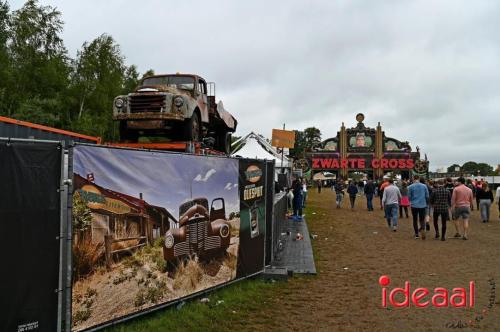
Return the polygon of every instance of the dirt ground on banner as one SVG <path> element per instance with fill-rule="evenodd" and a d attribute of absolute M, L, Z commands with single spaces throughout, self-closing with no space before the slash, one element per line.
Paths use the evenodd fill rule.
<path fill-rule="evenodd" d="M 496 283 L 500 283 L 500 224 L 497 205 L 492 206 L 492 220 L 487 224 L 481 223 L 478 210 L 473 210 L 469 240 L 453 239 L 455 232 L 454 226 L 449 221 L 446 242 L 434 240 L 433 224 L 426 240 L 414 240 L 411 217 L 400 219 L 398 232 L 388 230 L 377 196 L 374 200 L 376 209 L 372 212 L 366 211 L 366 200 L 364 196 L 358 197 L 354 211 L 348 208 L 349 202 L 345 199 L 343 209 L 334 209 L 334 194 L 328 189 L 319 194 L 314 190 L 309 191 L 307 215 L 310 233 L 318 235 L 313 244 L 318 275 L 311 277 L 294 277 L 272 294 L 271 303 L 266 310 L 244 319 L 241 326 L 246 330 L 275 330 L 364 331 L 432 331 L 455 330 L 445 326 L 449 323 L 461 321 L 468 324 L 475 321 L 473 328 L 462 328 L 461 331 L 500 331 L 500 293 L 496 295 L 492 309 L 487 309 L 493 291 L 489 281 L 492 277 Z M 450 290 L 456 287 L 468 287 L 470 281 L 476 281 L 476 305 L 473 309 L 441 308 L 426 308 L 384 309 L 381 305 L 381 288 L 377 281 L 382 274 L 391 277 L 391 287 L 402 287 L 407 279 L 413 288 L 426 287 L 432 290 L 437 287 L 444 287 Z"/>

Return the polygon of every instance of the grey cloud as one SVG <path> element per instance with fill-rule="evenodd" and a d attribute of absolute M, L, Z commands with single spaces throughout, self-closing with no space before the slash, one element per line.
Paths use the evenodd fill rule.
<path fill-rule="evenodd" d="M 104 32 L 111 34 L 121 46 L 129 64 L 137 64 L 142 72 L 152 67 L 157 72 L 193 72 L 217 83 L 217 96 L 239 120 L 238 136 L 253 130 L 270 137 L 272 128 L 281 128 L 284 122 L 289 129 L 303 129 L 308 126 L 315 126 L 321 129 L 324 138 L 334 136 L 342 122 L 353 127 L 355 113 L 365 112 L 367 125 L 374 126 L 380 121 L 387 135 L 407 141 L 428 155 L 433 169 L 470 160 L 484 161 L 494 165 L 500 163 L 500 95 L 498 91 L 500 84 L 500 20 L 500 3 L 495 1 L 304 1 L 271 2 L 267 1 L 144 1 L 137 3 L 91 0 L 82 2 L 45 0 L 40 3 L 59 7 L 66 22 L 64 40 L 72 55 L 84 41 L 93 39 Z M 10 1 L 13 8 L 19 7 L 22 1 Z"/>

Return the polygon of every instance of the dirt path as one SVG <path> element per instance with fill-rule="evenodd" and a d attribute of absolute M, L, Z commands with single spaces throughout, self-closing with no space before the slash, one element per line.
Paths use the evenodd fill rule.
<path fill-rule="evenodd" d="M 482 310 L 488 306 L 491 292 L 490 279 L 500 282 L 500 224 L 496 210 L 492 209 L 492 221 L 488 224 L 480 223 L 478 210 L 473 212 L 469 241 L 453 239 L 454 227 L 448 222 L 447 242 L 433 240 L 434 233 L 432 225 L 426 241 L 413 239 L 411 218 L 401 220 L 398 232 L 394 233 L 388 229 L 380 209 L 370 212 L 366 211 L 366 201 L 364 197 L 358 198 L 354 212 L 347 208 L 348 202 L 344 201 L 344 209 L 334 209 L 334 194 L 328 189 L 319 194 L 310 191 L 308 207 L 310 233 L 319 235 L 313 242 L 318 273 L 317 277 L 293 278 L 274 295 L 268 310 L 260 312 L 244 326 L 254 329 L 306 331 L 312 329 L 319 331 L 405 331 L 409 330 L 424 331 L 473 331 L 500 331 L 500 292 L 496 297 L 494 306 L 483 314 Z M 473 309 L 441 308 L 425 308 L 385 309 L 381 307 L 381 288 L 378 284 L 378 278 L 382 275 L 390 275 L 392 287 L 402 287 L 407 279 L 413 287 L 426 287 L 432 290 L 436 287 L 443 287 L 450 290 L 456 287 L 467 287 L 472 279 L 476 284 L 476 305 Z M 455 329 L 446 327 L 447 323 L 460 320 L 467 323 L 482 314 L 484 318 L 472 328 Z M 375 207 L 380 207 L 377 197 Z"/>

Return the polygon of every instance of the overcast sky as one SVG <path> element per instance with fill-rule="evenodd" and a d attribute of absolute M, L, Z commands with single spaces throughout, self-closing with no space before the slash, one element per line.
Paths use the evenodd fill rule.
<path fill-rule="evenodd" d="M 65 45 L 73 57 L 84 41 L 90 41 L 103 33 L 111 34 L 119 44 L 128 64 L 136 64 L 142 73 L 151 67 L 157 73 L 187 72 L 196 73 L 217 84 L 217 96 L 239 121 L 238 136 L 254 130 L 270 138 L 272 128 L 302 129 L 314 125 L 321 130 L 324 139 L 334 136 L 343 121 L 348 126 L 355 126 L 355 113 L 362 112 L 366 115 L 365 124 L 374 128 L 380 120 L 387 135 L 419 146 L 431 161 L 431 169 L 472 160 L 487 162 L 494 166 L 500 162 L 500 1 L 352 1 L 274 1 L 152 1 L 87 0 L 83 1 L 43 0 L 39 2 L 56 7 L 62 12 L 65 23 L 64 38 Z M 24 2 L 10 0 L 12 9 L 18 9 Z"/>

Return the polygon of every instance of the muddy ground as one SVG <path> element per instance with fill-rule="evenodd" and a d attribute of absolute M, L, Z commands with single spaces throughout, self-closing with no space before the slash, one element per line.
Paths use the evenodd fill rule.
<path fill-rule="evenodd" d="M 500 222 L 498 218 L 498 205 L 492 206 L 492 221 L 487 224 L 480 223 L 478 210 L 473 211 L 469 240 L 452 239 L 455 232 L 452 224 L 448 223 L 447 241 L 433 240 L 434 233 L 432 224 L 426 240 L 414 240 L 411 217 L 400 220 L 399 230 L 395 233 L 389 230 L 383 218 L 378 199 L 374 200 L 377 209 L 372 212 L 367 212 L 365 197 L 358 197 L 355 210 L 350 211 L 346 199 L 341 210 L 334 209 L 334 194 L 328 189 L 319 194 L 310 190 L 308 200 L 309 233 L 318 235 L 313 244 L 318 273 L 315 277 L 293 278 L 271 295 L 269 308 L 252 317 L 246 317 L 244 326 L 250 330 L 309 331 L 500 331 L 500 292 L 490 299 L 493 293 L 489 280 L 500 283 Z M 436 287 L 443 287 L 450 290 L 456 287 L 467 287 L 470 281 L 475 281 L 476 288 L 475 308 L 424 308 L 384 309 L 381 305 L 381 288 L 377 281 L 382 274 L 391 277 L 391 287 L 402 287 L 407 279 L 413 287 L 426 287 L 432 290 Z M 448 326 L 461 323 L 475 326 L 457 329 Z M 492 308 L 487 308 L 490 300 L 494 303 Z"/>

